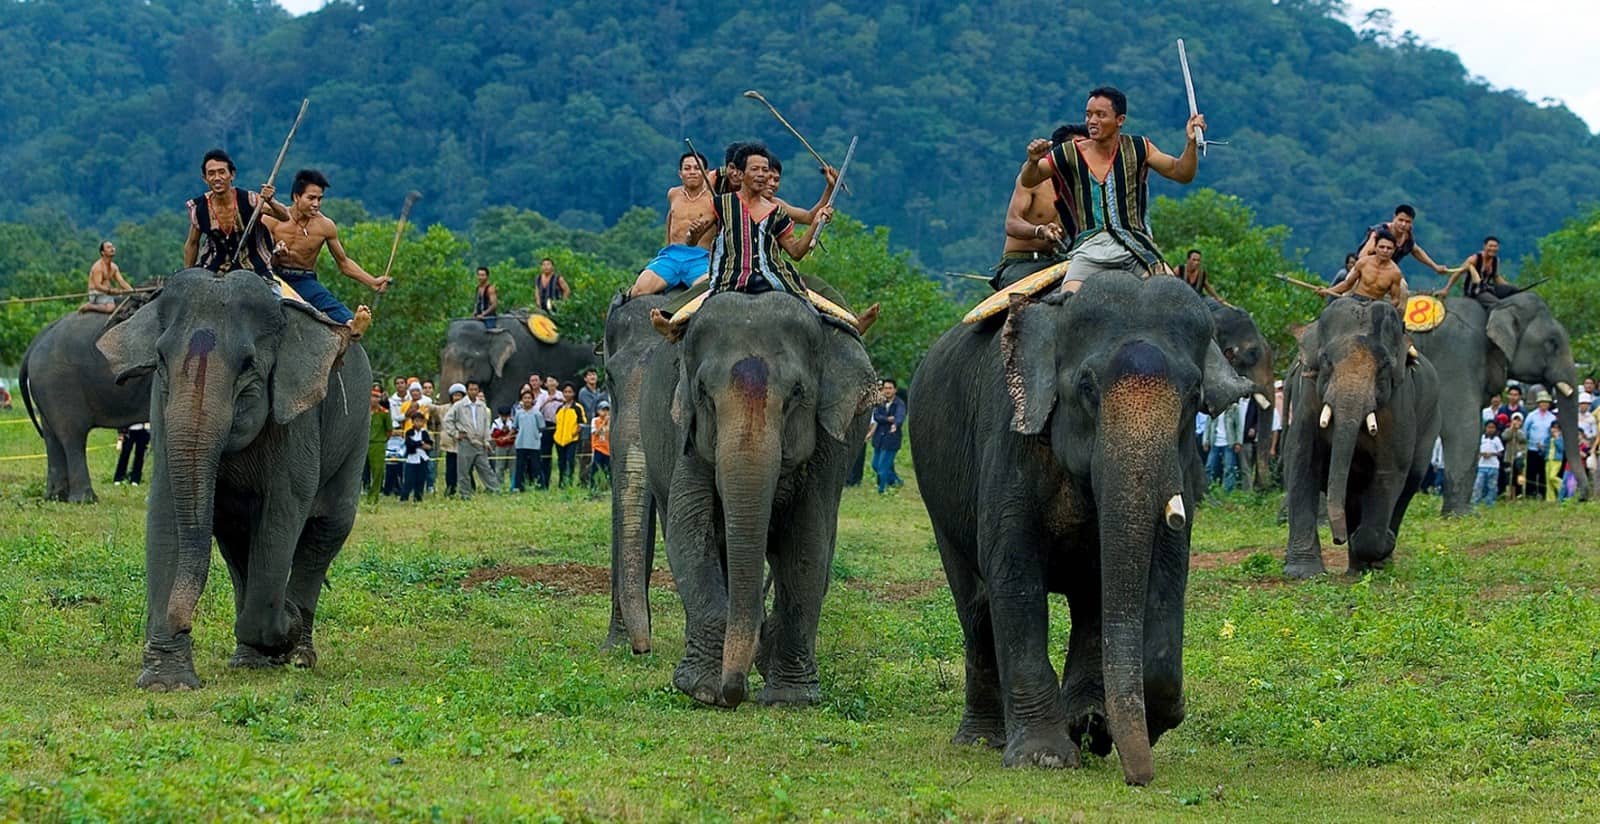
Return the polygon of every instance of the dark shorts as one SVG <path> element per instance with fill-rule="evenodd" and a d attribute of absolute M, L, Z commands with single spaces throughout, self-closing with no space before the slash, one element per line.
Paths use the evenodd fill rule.
<path fill-rule="evenodd" d="M 326 315 L 336 323 L 345 324 L 354 318 L 353 313 L 318 281 L 315 273 L 307 270 L 283 269 L 278 271 L 279 278 L 295 290 L 306 302 Z"/>
<path fill-rule="evenodd" d="M 989 283 L 994 290 L 998 291 L 1030 275 L 1066 259 L 1062 254 L 1049 252 L 1014 252 L 1006 254 L 994 270 L 994 274 Z"/>

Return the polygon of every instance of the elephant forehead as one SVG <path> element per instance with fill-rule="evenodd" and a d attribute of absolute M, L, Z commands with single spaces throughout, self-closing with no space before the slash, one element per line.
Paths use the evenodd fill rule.
<path fill-rule="evenodd" d="M 751 356 L 742 359 L 733 364 L 730 370 L 730 377 L 734 391 L 749 398 L 765 398 L 769 380 L 769 371 L 766 362 L 760 358 Z"/>

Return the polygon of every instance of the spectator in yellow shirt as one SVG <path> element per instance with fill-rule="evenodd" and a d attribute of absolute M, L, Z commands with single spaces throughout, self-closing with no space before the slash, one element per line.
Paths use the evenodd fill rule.
<path fill-rule="evenodd" d="M 582 426 L 588 422 L 583 407 L 577 403 L 577 392 L 573 384 L 569 382 L 561 386 L 562 404 L 555 415 L 553 440 L 557 451 L 559 471 L 559 485 L 568 487 L 575 467 L 576 453 Z"/>

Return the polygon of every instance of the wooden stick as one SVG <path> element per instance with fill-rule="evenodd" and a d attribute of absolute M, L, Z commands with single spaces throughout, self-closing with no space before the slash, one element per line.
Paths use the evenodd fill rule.
<path fill-rule="evenodd" d="M 1308 282 L 1292 278 L 1282 273 L 1278 273 L 1273 276 L 1284 282 L 1307 289 L 1319 292 L 1327 287 L 1315 285 Z"/>
<path fill-rule="evenodd" d="M 391 248 L 391 252 L 383 273 L 383 277 L 389 277 L 396 258 L 398 247 L 404 231 L 410 212 L 415 203 L 421 197 L 420 192 L 413 190 L 407 194 L 400 213 L 395 234 Z M 383 292 L 379 292 L 374 298 L 371 309 L 375 309 L 377 305 L 387 288 Z"/>
<path fill-rule="evenodd" d="M 309 98 L 304 98 L 297 115 L 282 146 L 270 173 L 263 187 L 272 185 L 279 171 L 298 128 L 301 123 L 309 105 Z M 242 255 L 246 253 L 251 233 L 258 220 L 264 203 L 260 198 L 245 227 L 240 243 L 233 258 L 236 265 Z"/>
<path fill-rule="evenodd" d="M 11 303 L 32 303 L 85 298 L 95 293 L 86 292 L 80 293 L 24 298 L 0 298 L 0 304 Z M 156 290 L 160 287 L 136 287 L 125 292 L 103 292 L 107 295 L 130 294 L 138 292 L 148 292 Z"/>
<path fill-rule="evenodd" d="M 745 97 L 756 100 L 765 106 L 771 113 L 802 145 L 814 158 L 818 163 L 825 167 L 831 166 L 809 143 L 779 112 L 761 93 L 755 90 L 748 90 L 743 93 Z M 854 195 L 852 191 L 845 185 L 846 193 Z"/>

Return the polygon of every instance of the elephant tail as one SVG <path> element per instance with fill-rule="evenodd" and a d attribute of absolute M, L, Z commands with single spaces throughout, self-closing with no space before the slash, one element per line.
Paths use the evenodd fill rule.
<path fill-rule="evenodd" d="M 22 358 L 19 369 L 18 386 L 18 393 L 21 397 L 30 420 L 42 440 L 46 437 L 31 398 L 28 365 L 32 349 L 31 343 Z"/>

